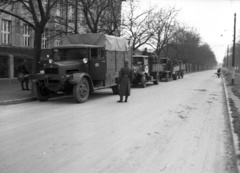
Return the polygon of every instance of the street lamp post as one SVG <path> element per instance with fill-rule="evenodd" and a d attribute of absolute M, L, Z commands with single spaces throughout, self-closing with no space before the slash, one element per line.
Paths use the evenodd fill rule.
<path fill-rule="evenodd" d="M 235 41 L 236 27 L 236 12 L 234 15 L 234 35 L 233 42 L 232 57 L 232 71 L 233 69 L 232 74 L 232 85 L 234 85 L 235 73 Z"/>

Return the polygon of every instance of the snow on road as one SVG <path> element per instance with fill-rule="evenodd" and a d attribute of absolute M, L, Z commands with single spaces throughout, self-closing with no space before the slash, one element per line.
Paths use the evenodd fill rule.
<path fill-rule="evenodd" d="M 172 173 L 232 173 L 236 172 L 232 146 L 232 142 L 221 79 L 216 78 L 213 71 L 207 71 L 187 75 L 182 79 L 176 81 L 162 82 L 157 85 L 149 84 L 146 88 L 134 87 L 128 103 L 117 103 L 118 97 L 111 94 L 109 89 L 98 91 L 85 104 L 74 104 L 72 97 L 51 100 L 47 102 L 34 102 L 0 107 L 0 173 L 14 173 L 18 172 L 29 173 L 67 173 L 71 172 L 92 173 L 155 173 L 159 172 Z"/>

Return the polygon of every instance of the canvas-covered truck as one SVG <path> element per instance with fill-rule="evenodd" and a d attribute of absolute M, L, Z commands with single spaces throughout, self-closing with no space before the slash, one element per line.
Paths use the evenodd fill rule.
<path fill-rule="evenodd" d="M 44 66 L 44 73 L 40 73 L 29 76 L 33 80 L 34 88 L 34 93 L 37 99 L 41 101 L 46 101 L 53 95 L 60 93 L 72 93 L 75 101 L 79 103 L 87 101 L 90 94 L 97 90 L 105 88 L 111 88 L 114 94 L 118 94 L 118 84 L 117 86 L 119 71 L 124 64 L 124 60 L 127 59 L 131 64 L 131 52 L 128 47 L 127 41 L 123 38 L 101 34 L 77 34 L 66 36 L 63 40 L 63 45 L 52 48 L 52 53 L 50 57 L 53 62 L 49 63 Z"/>
<path fill-rule="evenodd" d="M 171 74 L 172 63 L 170 59 L 168 58 L 161 58 L 160 61 L 161 66 L 162 64 L 162 68 L 159 73 L 159 77 L 160 81 L 164 78 L 167 83 L 169 79 L 170 78 L 172 77 Z"/>
<path fill-rule="evenodd" d="M 161 62 L 163 68 L 162 69 L 159 73 L 160 79 L 161 81 L 164 77 L 166 82 L 167 80 L 168 82 L 169 78 L 172 78 L 174 80 L 176 80 L 180 78 L 181 76 L 183 79 L 185 69 L 185 65 L 182 60 L 177 60 L 169 58 L 161 58 L 160 60 L 160 64 Z"/>
<path fill-rule="evenodd" d="M 150 55 L 133 55 L 132 58 L 132 65 L 134 73 L 133 78 L 133 84 L 141 84 L 142 88 L 145 88 L 147 82 L 153 82 L 153 84 L 158 84 L 159 80 L 159 71 L 161 71 L 162 67 L 162 66 L 160 63 L 160 62 L 156 56 Z"/>

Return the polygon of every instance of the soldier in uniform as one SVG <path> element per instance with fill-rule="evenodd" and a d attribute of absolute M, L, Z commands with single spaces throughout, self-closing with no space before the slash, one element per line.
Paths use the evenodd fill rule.
<path fill-rule="evenodd" d="M 118 82 L 120 85 L 119 93 L 120 97 L 120 100 L 116 102 L 123 102 L 123 95 L 124 97 L 125 95 L 125 100 L 124 102 L 127 102 L 128 98 L 129 95 L 130 97 L 131 83 L 133 77 L 133 73 L 132 69 L 128 66 L 128 60 L 125 60 L 124 65 L 124 67 L 122 67 L 119 73 L 119 82 Z"/>
<path fill-rule="evenodd" d="M 146 47 L 142 53 L 142 55 L 148 55 L 148 52 Z"/>
<path fill-rule="evenodd" d="M 18 78 L 21 83 L 21 86 L 22 90 L 29 90 L 28 83 L 29 83 L 29 79 L 28 76 L 29 72 L 27 66 L 27 62 L 25 58 L 24 60 L 18 67 Z M 26 89 L 24 88 L 24 84 L 25 82 Z"/>

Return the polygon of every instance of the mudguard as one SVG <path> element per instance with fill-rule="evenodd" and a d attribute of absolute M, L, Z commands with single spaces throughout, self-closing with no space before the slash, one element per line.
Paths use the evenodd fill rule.
<path fill-rule="evenodd" d="M 73 75 L 72 73 L 72 78 L 67 81 L 72 84 L 76 84 L 80 82 L 82 79 L 83 78 L 85 77 L 88 81 L 91 88 L 92 87 L 93 89 L 93 84 L 92 79 L 89 74 L 85 73 L 74 73 Z"/>

